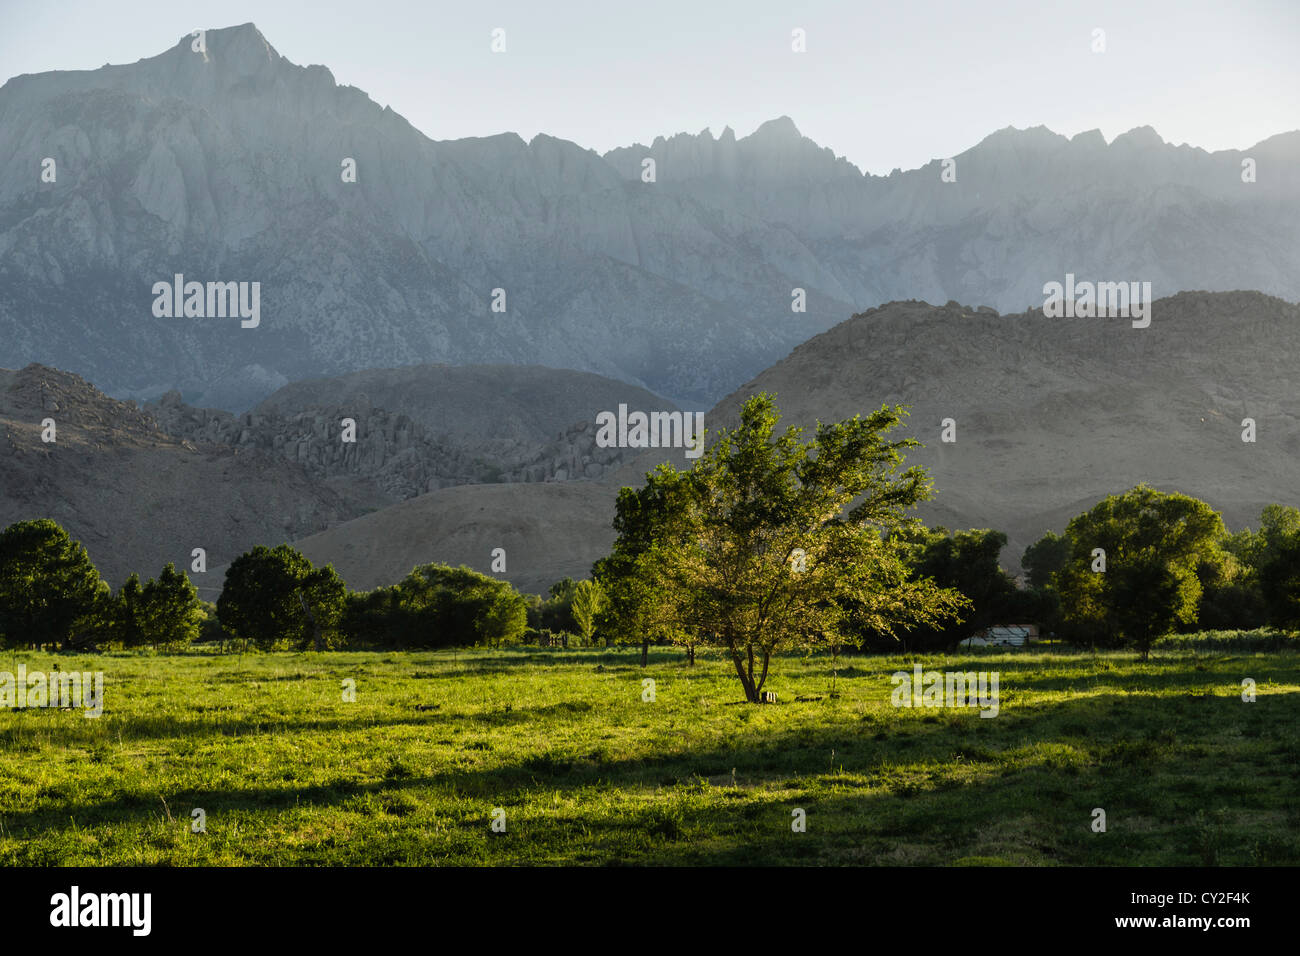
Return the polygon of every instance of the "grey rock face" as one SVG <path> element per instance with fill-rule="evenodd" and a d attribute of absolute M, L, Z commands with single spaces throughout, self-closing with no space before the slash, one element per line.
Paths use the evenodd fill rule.
<path fill-rule="evenodd" d="M 13 77 L 0 90 L 0 365 L 42 362 L 81 373 L 114 396 L 150 398 L 179 387 L 193 404 L 242 410 L 293 380 L 419 362 L 540 364 L 593 371 L 705 406 L 846 315 L 896 299 L 954 300 L 1013 312 L 1042 302 L 1042 284 L 1072 273 L 1092 280 L 1151 280 L 1156 297 L 1187 289 L 1252 289 L 1300 299 L 1300 132 L 1276 136 L 1244 151 L 1209 152 L 1164 143 L 1148 128 L 1105 142 L 1095 133 L 1067 139 L 1044 129 L 1002 130 L 955 157 L 957 182 L 942 183 L 940 162 L 886 177 L 868 176 L 805 137 L 783 116 L 746 137 L 683 134 L 601 155 L 547 135 L 434 142 L 354 88 L 337 85 L 326 67 L 292 65 L 250 24 L 207 33 L 207 55 L 193 53 L 188 35 L 161 55 L 129 65 Z M 190 281 L 260 282 L 260 325 L 242 329 L 237 318 L 153 316 L 153 284 L 180 274 Z M 656 158 L 657 182 L 640 182 L 641 159 Z M 57 182 L 39 181 L 44 157 L 57 160 Z M 807 312 L 790 310 L 795 288 L 807 290 Z M 1242 183 L 1242 160 L 1257 163 L 1257 182 Z M 346 157 L 357 163 L 357 182 L 341 180 Z M 492 312 L 493 289 L 505 290 L 506 312 Z"/>
<path fill-rule="evenodd" d="M 644 399 L 642 410 L 673 410 L 672 404 L 642 391 L 607 380 L 593 382 L 579 373 L 550 370 L 495 368 L 423 367 L 369 371 L 361 375 L 289 386 L 267 399 L 253 412 L 237 415 L 222 410 L 191 407 L 175 389 L 145 406 L 166 434 L 185 441 L 236 447 L 291 460 L 317 480 L 345 477 L 372 481 L 385 494 L 399 500 L 458 484 L 596 480 L 625 459 L 623 449 L 596 447 L 595 415 L 616 401 Z M 462 385 L 458 414 L 441 403 L 432 408 L 424 400 L 442 393 L 431 381 L 447 377 Z M 511 376 L 533 379 L 527 398 L 548 410 L 540 419 L 529 419 L 532 408 L 507 392 Z M 556 412 L 577 414 L 586 407 L 589 417 L 553 433 L 548 429 Z M 371 404 L 370 394 L 401 403 L 412 412 L 390 410 Z M 563 390 L 581 387 L 584 398 L 566 403 Z M 355 421 L 355 441 L 344 441 L 344 421 Z M 328 396 L 341 401 L 315 404 Z M 363 383 L 368 392 L 355 391 Z"/>

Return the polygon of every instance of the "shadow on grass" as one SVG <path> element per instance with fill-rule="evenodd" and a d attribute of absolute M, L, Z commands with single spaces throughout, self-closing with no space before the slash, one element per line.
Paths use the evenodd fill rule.
<path fill-rule="evenodd" d="M 563 701 L 534 707 L 511 707 L 493 711 L 470 713 L 443 707 L 439 703 L 398 705 L 409 713 L 369 715 L 344 715 L 316 718 L 285 717 L 271 713 L 230 720 L 220 718 L 221 710 L 215 710 L 212 717 L 186 716 L 107 718 L 106 734 L 76 711 L 62 713 L 45 709 L 25 712 L 33 723 L 0 732 L 0 739 L 7 737 L 10 748 L 19 751 L 37 749 L 37 744 L 24 744 L 23 734 L 39 737 L 41 744 L 65 747 L 94 746 L 116 741 L 118 733 L 131 742 L 174 739 L 198 745 L 208 739 L 262 735 L 352 731 L 362 729 L 406 726 L 431 728 L 472 722 L 475 726 L 496 727 L 525 724 L 570 716 L 577 717 L 595 709 L 597 704 L 587 701 Z"/>
<path fill-rule="evenodd" d="M 998 672 L 1001 689 L 1041 692 L 1084 692 L 1097 687 L 1115 688 L 1136 693 L 1147 693 L 1194 688 L 1198 690 L 1215 681 L 1220 682 L 1222 690 L 1241 691 L 1241 679 L 1249 677 L 1259 680 L 1266 674 L 1284 674 L 1290 679 L 1300 680 L 1300 656 L 1282 660 L 1276 658 L 1254 659 L 1248 653 L 1202 658 L 1187 656 L 1153 658 L 1150 662 L 1121 670 L 1105 659 L 1098 659 L 1094 668 L 1059 675 L 1043 674 L 1043 661 L 1002 657 L 926 657 L 917 659 L 925 671 L 978 672 Z M 860 659 L 851 666 L 838 669 L 838 679 L 871 678 L 886 680 L 896 672 L 912 674 L 912 665 L 883 661 L 874 669 Z M 816 676 L 829 681 L 833 673 L 828 662 L 824 669 L 805 672 L 806 676 Z M 1070 662 L 1080 668 L 1087 666 L 1076 658 Z"/>
<path fill-rule="evenodd" d="M 1092 864 L 1140 859 L 1197 864 L 1219 861 L 1213 846 L 1236 846 L 1191 822 L 1199 810 L 1221 806 L 1252 813 L 1278 812 L 1294 799 L 1299 761 L 1294 694 L 1268 695 L 1248 707 L 1229 697 L 1175 698 L 1171 707 L 1127 695 L 1105 694 L 1082 699 L 1043 703 L 989 720 L 942 710 L 900 723 L 866 715 L 859 721 L 784 730 L 739 728 L 727 743 L 691 747 L 663 739 L 660 753 L 611 759 L 599 749 L 553 749 L 501 765 L 418 773 L 401 766 L 375 780 L 219 789 L 116 792 L 101 800 L 47 798 L 37 810 L 2 814 L 6 833 L 20 840 L 67 827 L 70 818 L 81 828 L 157 821 L 164 797 L 171 807 L 203 806 L 212 819 L 222 814 L 280 812 L 303 806 L 334 807 L 381 792 L 450 794 L 484 802 L 484 820 L 460 820 L 457 827 L 484 827 L 491 806 L 520 807 L 543 793 L 622 791 L 627 801 L 616 818 L 594 825 L 579 809 L 549 811 L 530 823 L 539 838 L 569 847 L 574 861 L 753 865 L 758 862 L 863 863 L 954 862 L 969 851 L 1017 862 Z M 1295 843 L 1280 836 L 1265 848 L 1262 862 L 1294 862 Z M 1112 814 L 1114 836 L 1103 842 L 1087 826 L 1097 805 Z M 789 830 L 794 807 L 807 812 L 812 836 Z M 513 715 L 512 719 L 532 721 L 560 704 Z M 1219 739 L 1240 737 L 1226 757 L 1214 748 Z M 424 715 L 410 722 L 437 725 L 453 716 Z M 309 723 L 319 729 L 357 725 L 354 720 Z M 816 836 L 815 826 L 835 836 Z"/>

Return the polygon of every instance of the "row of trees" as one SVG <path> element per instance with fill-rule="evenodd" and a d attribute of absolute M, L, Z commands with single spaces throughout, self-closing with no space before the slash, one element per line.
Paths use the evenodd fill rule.
<path fill-rule="evenodd" d="M 53 520 L 46 519 L 16 523 L 0 533 L 0 642 L 6 645 L 116 643 L 126 647 L 146 645 L 165 646 L 189 642 L 198 636 L 204 615 L 196 590 L 185 574 L 169 563 L 157 577 L 142 584 L 138 575 L 133 573 L 115 595 L 102 578 L 83 547 Z"/>
<path fill-rule="evenodd" d="M 1300 631 L 1300 509 L 1271 504 L 1262 511 L 1259 530 L 1228 534 L 1219 515 L 1207 503 L 1183 494 L 1161 492 L 1141 484 L 1124 494 L 1111 496 L 1069 523 L 1063 536 L 1050 533 L 1027 549 L 1022 561 L 1039 622 L 1068 641 L 1102 647 L 1135 645 L 1146 659 L 1153 641 L 1166 634 L 1206 629 L 1272 627 L 1284 632 Z"/>
<path fill-rule="evenodd" d="M 1271 625 L 1286 631 L 1300 630 L 1300 510 L 1271 505 L 1262 516 L 1260 531 L 1229 535 L 1211 506 L 1183 494 L 1165 494 L 1143 485 L 1107 499 L 1070 522 L 1064 535 L 1049 534 L 1027 550 L 1023 562 L 1031 586 L 1022 589 L 998 564 L 1006 535 L 990 530 L 951 532 L 921 527 L 908 512 L 931 494 L 924 471 L 902 466 L 910 440 L 888 440 L 906 410 L 887 405 L 866 418 L 819 425 L 808 443 L 796 427 L 777 432 L 779 414 L 770 395 L 757 395 L 744 404 L 738 427 L 723 432 L 688 472 L 661 465 L 641 488 L 624 488 L 618 498 L 613 552 L 594 566 L 596 579 L 606 597 L 599 626 L 624 640 L 659 641 L 720 647 L 751 701 L 760 701 L 772 655 L 782 648 L 948 649 L 989 623 L 1038 623 L 1068 640 L 1095 646 L 1135 645 L 1146 658 L 1155 639 L 1181 628 Z"/>
<path fill-rule="evenodd" d="M 429 648 L 479 644 L 498 646 L 523 640 L 529 625 L 529 602 L 506 582 L 463 568 L 432 564 L 417 567 L 398 584 L 368 592 L 350 592 L 331 566 L 316 569 L 303 554 L 285 544 L 271 549 L 259 545 L 230 564 L 217 605 L 203 604 L 188 577 L 169 563 L 157 578 L 143 583 L 135 573 L 114 593 L 95 567 L 84 547 L 54 521 L 46 519 L 13 524 L 0 533 L 0 644 L 7 646 L 52 645 L 68 648 L 110 645 L 172 647 L 200 639 L 238 640 L 264 647 L 316 648 L 363 647 Z M 565 613 L 581 613 L 582 602 L 569 595 Z M 582 585 L 567 590 L 582 594 Z"/>
<path fill-rule="evenodd" d="M 528 632 L 540 638 L 561 637 L 567 647 L 571 636 L 584 645 L 589 646 L 598 644 L 597 619 L 604 602 L 604 595 L 599 585 L 589 578 L 579 582 L 567 577 L 552 585 L 546 598 L 532 595 L 527 597 L 527 612 Z M 606 634 L 603 641 L 606 646 L 613 642 L 611 636 Z"/>

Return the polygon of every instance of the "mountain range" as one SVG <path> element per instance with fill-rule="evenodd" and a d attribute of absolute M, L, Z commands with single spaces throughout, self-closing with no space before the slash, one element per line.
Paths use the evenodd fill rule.
<path fill-rule="evenodd" d="M 706 408 L 804 342 L 851 315 L 893 300 L 961 301 L 1014 312 L 1043 303 L 1043 284 L 1073 274 L 1090 280 L 1151 282 L 1155 298 L 1181 291 L 1249 289 L 1300 300 L 1300 131 L 1280 134 L 1246 149 L 1214 152 L 1166 143 L 1145 126 L 1107 141 L 1096 130 L 1067 138 L 1043 128 L 999 130 L 960 154 L 905 172 L 873 177 L 803 136 L 787 116 L 770 121 L 749 135 L 681 134 L 599 153 L 551 136 L 495 136 L 438 142 L 320 66 L 298 66 L 281 57 L 253 24 L 207 31 L 202 53 L 188 35 L 159 55 L 131 64 L 12 77 L 0 89 L 0 365 L 19 368 L 35 361 L 80 375 L 113 397 L 150 401 L 176 389 L 186 404 L 243 413 L 289 382 L 378 368 L 435 363 L 551 366 L 593 372 L 670 397 L 682 407 Z M 246 329 L 235 316 L 156 316 L 154 287 L 179 275 L 186 282 L 259 283 L 260 321 Z M 806 311 L 792 310 L 796 289 L 806 293 Z M 643 181 L 647 160 L 654 160 L 654 182 Z"/>

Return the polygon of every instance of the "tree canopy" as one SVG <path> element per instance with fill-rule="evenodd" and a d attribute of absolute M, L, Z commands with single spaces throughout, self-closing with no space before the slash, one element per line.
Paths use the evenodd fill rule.
<path fill-rule="evenodd" d="M 286 639 L 294 647 L 323 649 L 342 616 L 347 589 L 330 564 L 316 570 L 306 557 L 287 544 L 272 548 L 258 546 L 234 560 L 227 569 L 223 589 L 217 603 L 217 614 L 222 626 L 236 636 L 267 647 Z"/>
<path fill-rule="evenodd" d="M 1104 645 L 1127 641 L 1136 644 L 1145 660 L 1155 639 L 1196 621 L 1202 589 L 1199 573 L 1202 564 L 1220 560 L 1219 544 L 1227 534 L 1220 517 L 1207 503 L 1180 493 L 1164 493 L 1142 484 L 1122 494 L 1110 496 L 1069 522 L 1066 533 L 1071 542 L 1071 557 L 1057 574 L 1064 623 L 1073 639 Z"/>
<path fill-rule="evenodd" d="M 615 524 L 618 534 L 612 554 L 597 564 L 596 576 L 606 594 L 607 622 L 618 633 L 661 636 L 683 643 L 694 642 L 722 647 L 751 702 L 760 701 L 773 653 L 781 648 L 830 646 L 840 642 L 850 619 L 890 634 L 904 624 L 935 623 L 952 615 L 965 603 L 959 595 L 908 575 L 898 543 L 886 533 L 909 522 L 908 510 L 929 495 L 929 480 L 919 467 L 902 470 L 904 449 L 917 444 L 911 440 L 889 441 L 887 436 L 905 413 L 901 407 L 884 407 L 866 417 L 817 426 L 812 442 L 802 442 L 800 427 L 776 433 L 779 414 L 772 397 L 762 393 L 745 402 L 737 428 L 724 430 L 688 472 L 661 465 L 640 489 L 623 488 L 618 499 Z"/>
<path fill-rule="evenodd" d="M 75 639 L 81 632 L 100 628 L 111 597 L 111 590 L 91 561 L 85 548 L 52 519 L 17 522 L 0 533 L 0 635 L 6 645 L 54 643 L 65 644 Z"/>

